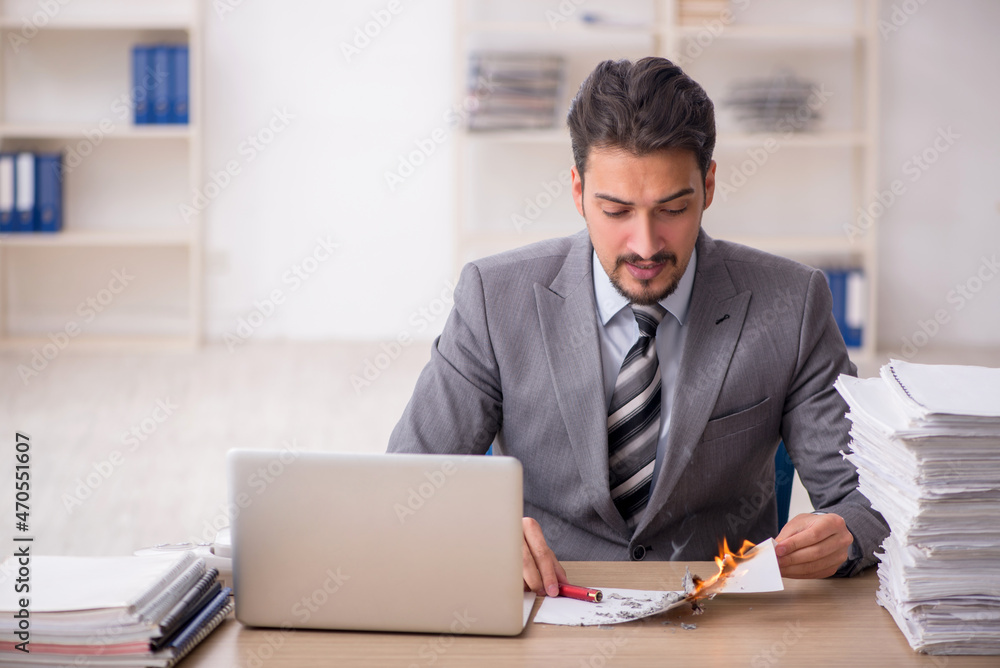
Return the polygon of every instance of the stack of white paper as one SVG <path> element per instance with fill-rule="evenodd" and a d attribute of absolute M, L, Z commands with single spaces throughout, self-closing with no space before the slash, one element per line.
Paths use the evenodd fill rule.
<path fill-rule="evenodd" d="M 877 599 L 891 614 L 913 648 L 931 654 L 1000 654 L 1000 369 L 958 366 L 926 366 L 893 360 L 881 369 L 881 378 L 862 380 L 842 375 L 835 385 L 850 407 L 852 453 L 846 455 L 859 469 L 859 489 L 888 522 L 892 534 L 884 541 L 878 572 L 880 583 Z"/>

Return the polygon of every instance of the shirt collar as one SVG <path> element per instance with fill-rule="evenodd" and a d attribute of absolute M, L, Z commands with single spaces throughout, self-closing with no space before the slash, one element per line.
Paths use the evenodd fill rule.
<path fill-rule="evenodd" d="M 595 250 L 592 257 L 595 299 L 602 324 L 606 325 L 620 310 L 628 306 L 629 301 L 616 290 L 599 261 Z M 687 318 L 697 262 L 697 248 L 692 250 L 691 258 L 686 269 L 679 282 L 676 290 L 670 295 L 659 302 L 683 326 Z"/>

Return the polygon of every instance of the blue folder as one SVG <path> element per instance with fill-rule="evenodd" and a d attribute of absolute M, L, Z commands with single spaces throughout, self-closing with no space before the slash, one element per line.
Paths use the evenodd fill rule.
<path fill-rule="evenodd" d="M 36 155 L 36 230 L 42 232 L 59 232 L 62 228 L 62 156 L 58 153 L 41 153 Z"/>
<path fill-rule="evenodd" d="M 172 47 L 167 45 L 158 45 L 151 47 L 152 53 L 153 85 L 151 91 L 150 101 L 152 109 L 152 123 L 161 124 L 169 123 L 171 118 L 170 81 L 170 67 Z"/>
<path fill-rule="evenodd" d="M 189 120 L 189 50 L 187 45 L 172 46 L 170 62 L 171 66 L 169 78 L 170 83 L 172 111 L 170 119 L 172 123 L 181 124 L 188 124 Z"/>
<path fill-rule="evenodd" d="M 154 80 L 152 57 L 150 47 L 142 45 L 136 45 L 132 50 L 133 97 L 134 111 L 134 122 L 138 125 L 153 123 L 152 108 L 150 104 L 151 86 Z"/>

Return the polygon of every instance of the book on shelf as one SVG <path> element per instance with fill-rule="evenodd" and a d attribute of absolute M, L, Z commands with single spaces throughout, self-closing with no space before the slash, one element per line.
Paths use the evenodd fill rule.
<path fill-rule="evenodd" d="M 63 195 L 62 155 L 58 153 L 0 153 L 0 233 L 57 232 L 62 229 Z"/>
<path fill-rule="evenodd" d="M 90 666 L 173 666 L 227 617 L 233 608 L 231 588 L 219 586 L 217 569 L 206 567 L 205 560 L 186 553 L 120 557 L 31 557 L 31 586 L 29 592 L 17 593 L 14 586 L 19 567 L 13 556 L 0 566 L 0 663 L 12 661 L 35 665 L 64 665 L 71 656 Z M 27 629 L 20 619 L 31 619 Z"/>
<path fill-rule="evenodd" d="M 22 151 L 15 156 L 15 210 L 13 232 L 34 232 L 35 218 L 35 177 L 36 163 L 34 154 Z"/>
<path fill-rule="evenodd" d="M 189 120 L 189 47 L 184 44 L 135 45 L 132 50 L 132 66 L 134 123 L 138 125 L 159 124 L 187 124 Z"/>
<path fill-rule="evenodd" d="M 679 0 L 677 7 L 679 24 L 687 26 L 701 25 L 709 21 L 721 19 L 725 12 L 732 10 L 730 0 Z"/>

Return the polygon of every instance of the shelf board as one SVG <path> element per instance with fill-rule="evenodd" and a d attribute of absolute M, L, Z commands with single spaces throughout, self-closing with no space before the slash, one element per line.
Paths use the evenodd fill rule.
<path fill-rule="evenodd" d="M 192 335 L 176 335 L 172 336 L 156 335 L 115 335 L 81 334 L 72 339 L 68 347 L 73 350 L 80 351 L 141 351 L 184 350 L 195 348 L 199 345 L 198 339 Z M 52 343 L 51 339 L 43 335 L 9 335 L 0 337 L 0 350 L 29 350 Z"/>
<path fill-rule="evenodd" d="M 188 139 L 194 135 L 194 128 L 190 125 L 173 124 L 151 125 L 135 125 L 131 123 L 115 125 L 113 131 L 107 132 L 100 131 L 100 120 L 90 124 L 80 123 L 58 123 L 24 124 L 18 123 L 0 124 L 0 138 L 61 139 L 69 139 L 86 138 L 86 133 L 101 132 L 101 139 Z"/>
<path fill-rule="evenodd" d="M 829 132 L 802 132 L 786 134 L 781 132 L 755 132 L 751 133 L 737 132 L 726 132 L 717 134 L 716 148 L 759 146 L 769 140 L 773 140 L 782 146 L 804 148 L 839 147 L 860 147 L 871 141 L 870 136 L 862 132 L 839 131 Z"/>
<path fill-rule="evenodd" d="M 716 239 L 729 241 L 759 249 L 769 253 L 785 256 L 861 256 L 868 250 L 864 245 L 852 245 L 845 236 L 790 236 L 780 237 L 776 236 L 724 235 L 712 235 Z"/>
<path fill-rule="evenodd" d="M 103 16 L 87 17 L 61 18 L 56 15 L 43 25 L 31 24 L 36 28 L 43 31 L 54 30 L 94 31 L 109 30 L 142 30 L 187 31 L 192 28 L 193 20 L 171 16 L 156 17 Z M 23 17 L 2 16 L 0 20 L 0 30 L 20 30 L 24 27 L 25 21 Z"/>
<path fill-rule="evenodd" d="M 0 236 L 0 248 L 23 247 L 100 247 L 119 246 L 123 247 L 160 246 L 191 246 L 195 241 L 193 230 L 185 228 L 175 229 L 154 229 L 147 230 L 73 230 L 54 233 L 13 233 Z"/>
<path fill-rule="evenodd" d="M 579 21 L 568 21 L 555 27 L 540 21 L 475 21 L 463 23 L 460 29 L 467 33 L 530 34 L 549 34 L 589 36 L 616 36 L 629 35 L 645 37 L 653 37 L 673 33 L 685 38 L 699 37 L 716 25 L 707 20 L 701 25 L 642 25 L 586 24 Z M 756 25 L 732 23 L 712 32 L 712 39 L 735 39 L 811 41 L 820 39 L 865 37 L 868 33 L 864 27 L 855 24 L 831 26 L 811 24 L 764 24 Z"/>
<path fill-rule="evenodd" d="M 592 36 L 598 36 L 602 34 L 619 36 L 630 35 L 650 37 L 660 32 L 656 27 L 645 25 L 586 24 L 571 19 L 554 27 L 545 22 L 537 21 L 478 21 L 464 22 L 459 29 L 467 33 L 532 34 L 540 34 Z"/>
<path fill-rule="evenodd" d="M 755 25 L 733 23 L 711 33 L 713 39 L 782 40 L 809 42 L 816 40 L 836 38 L 843 39 L 867 36 L 867 31 L 863 26 L 851 25 L 828 26 L 811 24 Z M 688 38 L 700 36 L 710 29 L 707 25 L 686 25 L 675 28 L 679 35 Z"/>
<path fill-rule="evenodd" d="M 531 143 L 562 144 L 569 145 L 571 139 L 567 128 L 549 128 L 547 129 L 516 129 L 483 131 L 466 129 L 464 135 L 470 140 L 487 143 Z"/>

